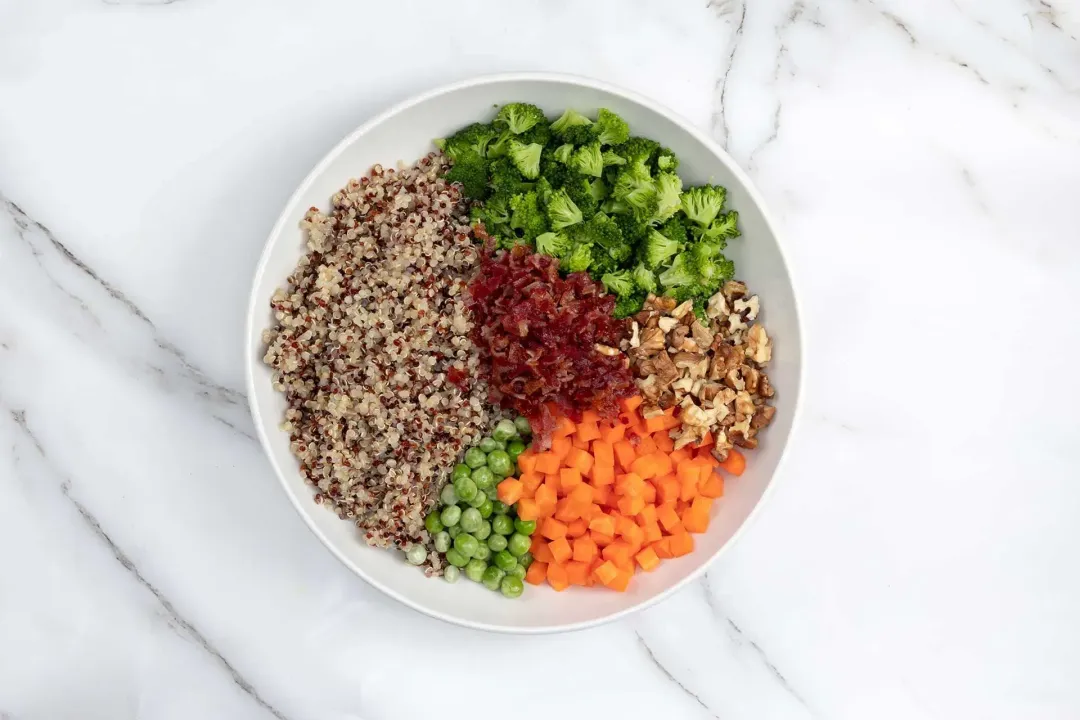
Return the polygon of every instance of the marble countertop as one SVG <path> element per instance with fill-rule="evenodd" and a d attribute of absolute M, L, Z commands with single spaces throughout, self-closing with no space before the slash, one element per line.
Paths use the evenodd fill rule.
<path fill-rule="evenodd" d="M 773 719 L 1080 718 L 1080 420 L 1080 325 L 1073 317 L 1080 301 L 1080 12 L 1065 0 L 642 0 L 360 3 L 343 0 L 0 0 L 0 719 L 389 719 L 474 717 L 481 702 L 519 720 L 559 717 Z M 485 634 L 443 624 L 395 604 L 352 575 L 319 544 L 290 507 L 251 433 L 237 348 L 251 273 L 271 223 L 300 179 L 332 144 L 372 114 L 418 91 L 478 73 L 546 69 L 594 76 L 652 96 L 709 130 L 753 177 L 782 224 L 806 319 L 809 370 L 804 421 L 792 441 L 786 479 L 746 536 L 698 582 L 663 604 L 621 622 L 569 635 L 527 638 Z"/>

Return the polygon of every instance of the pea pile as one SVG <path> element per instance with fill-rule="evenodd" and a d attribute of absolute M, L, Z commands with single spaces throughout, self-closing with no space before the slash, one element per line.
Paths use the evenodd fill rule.
<path fill-rule="evenodd" d="M 450 481 L 440 492 L 440 507 L 426 516 L 425 523 L 436 550 L 445 556 L 447 563 L 443 577 L 450 583 L 456 582 L 462 573 L 468 578 L 511 599 L 522 595 L 524 575 L 532 561 L 530 537 L 536 529 L 536 522 L 518 519 L 513 509 L 497 499 L 497 485 L 502 479 L 516 474 L 518 457 L 526 448 L 526 439 L 532 434 L 527 419 L 520 417 L 513 421 L 501 419 L 489 437 L 484 438 L 464 455 L 464 462 L 455 466 Z M 406 553 L 410 563 L 416 561 Z"/>

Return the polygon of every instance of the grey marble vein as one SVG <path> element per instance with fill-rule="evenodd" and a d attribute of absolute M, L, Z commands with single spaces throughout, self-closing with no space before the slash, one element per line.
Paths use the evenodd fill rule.
<path fill-rule="evenodd" d="M 635 630 L 635 635 L 639 644 L 644 650 L 647 656 L 666 678 L 679 687 L 680 689 L 713 717 L 719 720 L 719 716 L 695 693 L 682 684 L 677 678 L 673 676 L 659 660 L 653 652 L 641 634 Z"/>
<path fill-rule="evenodd" d="M 77 511 L 90 531 L 101 541 L 117 562 L 131 575 L 134 580 L 153 595 L 164 614 L 166 622 L 196 644 L 227 673 L 234 684 L 257 704 L 279 720 L 289 720 L 286 716 L 263 698 L 255 688 L 193 624 L 182 616 L 170 600 L 144 576 L 136 564 L 108 534 L 91 511 L 72 495 L 70 478 L 64 477 L 59 486 L 63 496 Z M 48 454 L 39 439 L 28 424 L 25 410 L 8 408 L 8 413 L 19 429 L 33 445 L 43 461 L 59 476 L 59 471 L 52 466 Z"/>
<path fill-rule="evenodd" d="M 731 47 L 723 74 L 717 82 L 714 89 L 718 94 L 717 107 L 714 112 L 711 123 L 714 137 L 718 134 L 722 146 L 728 148 L 730 141 L 730 130 L 727 123 L 726 108 L 726 96 L 729 79 L 734 66 L 743 35 L 747 11 L 747 5 L 744 1 L 740 6 L 738 23 L 732 38 Z M 729 3 L 725 2 L 721 4 L 725 14 L 729 11 Z M 710 0 L 710 6 L 714 6 L 714 1 Z"/>

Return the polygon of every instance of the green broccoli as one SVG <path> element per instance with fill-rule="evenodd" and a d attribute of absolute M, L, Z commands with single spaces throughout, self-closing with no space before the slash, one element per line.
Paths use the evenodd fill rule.
<path fill-rule="evenodd" d="M 557 188 L 562 187 L 569 183 L 576 174 L 566 165 L 555 159 L 554 154 L 550 149 L 545 149 L 541 156 L 540 169 L 540 175 L 548 180 L 553 188 Z"/>
<path fill-rule="evenodd" d="M 622 236 L 626 243 L 632 247 L 636 247 L 642 245 L 650 229 L 648 225 L 635 219 L 632 215 L 626 214 L 615 214 L 610 217 L 619 229 Z"/>
<path fill-rule="evenodd" d="M 510 103 L 503 106 L 494 119 L 493 124 L 500 127 L 504 127 L 516 135 L 524 133 L 542 122 L 546 122 L 546 118 L 542 110 L 535 105 L 524 103 Z"/>
<path fill-rule="evenodd" d="M 515 135 L 508 130 L 503 130 L 488 144 L 486 156 L 490 159 L 507 156 L 509 152 L 510 141 L 516 139 Z"/>
<path fill-rule="evenodd" d="M 627 206 L 628 210 L 638 219 L 642 221 L 649 221 L 656 216 L 659 205 L 656 186 L 644 161 L 637 160 L 624 167 L 618 176 L 613 192 L 613 197 Z"/>
<path fill-rule="evenodd" d="M 461 157 L 474 154 L 480 157 L 486 157 L 488 145 L 497 137 L 496 131 L 489 125 L 478 123 L 473 123 L 460 130 L 450 137 L 442 140 L 436 140 L 435 144 L 443 150 L 448 157 L 455 161 Z"/>
<path fill-rule="evenodd" d="M 657 170 L 661 172 L 673 172 L 679 167 L 679 159 L 667 148 L 660 148 L 655 158 L 655 165 Z"/>
<path fill-rule="evenodd" d="M 648 293 L 657 293 L 657 282 L 655 273 L 646 267 L 643 263 L 639 263 L 632 272 L 634 281 L 639 290 Z"/>
<path fill-rule="evenodd" d="M 482 157 L 474 153 L 468 153 L 454 161 L 453 165 L 445 176 L 447 182 L 460 184 L 466 197 L 475 200 L 484 200 L 488 194 L 488 164 Z"/>
<path fill-rule="evenodd" d="M 540 177 L 535 184 L 534 188 L 537 194 L 538 199 L 542 205 L 546 205 L 550 200 L 556 191 L 545 177 Z"/>
<path fill-rule="evenodd" d="M 488 235 L 505 235 L 512 234 L 509 224 L 510 220 L 510 211 L 506 196 L 495 196 L 488 199 L 481 205 L 475 205 L 470 212 L 470 216 L 473 223 L 482 223 Z"/>
<path fill-rule="evenodd" d="M 573 144 L 567 143 L 562 145 L 561 145 L 554 150 L 553 157 L 558 161 L 565 164 L 569 164 L 574 148 Z"/>
<path fill-rule="evenodd" d="M 620 270 L 622 271 L 610 272 L 602 275 L 601 282 L 608 291 L 610 293 L 620 296 L 636 293 L 637 287 L 631 272 L 627 270 Z"/>
<path fill-rule="evenodd" d="M 567 109 L 556 121 L 551 124 L 551 130 L 560 136 L 564 135 L 566 131 L 573 127 L 583 126 L 588 128 L 593 122 L 587 117 L 573 109 Z"/>
<path fill-rule="evenodd" d="M 677 242 L 680 246 L 686 243 L 690 238 L 689 230 L 686 224 L 685 216 L 680 213 L 676 213 L 670 217 L 667 221 L 661 224 L 658 229 L 660 233 Z"/>
<path fill-rule="evenodd" d="M 618 263 L 629 259 L 633 251 L 633 246 L 627 242 L 615 220 L 602 212 L 598 212 L 587 221 L 576 227 L 574 235 L 576 241 L 591 244 L 595 248 L 603 250 Z"/>
<path fill-rule="evenodd" d="M 569 165 L 573 169 L 583 174 L 599 178 L 603 172 L 603 165 L 602 154 L 599 143 L 591 143 L 591 144 L 580 147 L 572 154 Z"/>
<path fill-rule="evenodd" d="M 524 177 L 517 169 L 509 158 L 502 157 L 491 162 L 488 170 L 490 174 L 489 182 L 495 193 L 508 196 L 515 195 L 525 192 L 532 188 L 532 184 L 526 181 Z"/>
<path fill-rule="evenodd" d="M 579 243 L 574 245 L 566 255 L 562 257 L 561 268 L 568 272 L 583 272 L 589 269 L 592 262 L 592 246 L 587 243 Z"/>
<path fill-rule="evenodd" d="M 537 143 L 525 144 L 516 140 L 512 140 L 509 147 L 509 155 L 514 165 L 526 179 L 535 179 L 539 176 L 541 152 L 544 147 Z"/>
<path fill-rule="evenodd" d="M 682 188 L 682 182 L 678 175 L 668 172 L 662 172 L 655 179 L 657 189 L 658 209 L 653 219 L 656 222 L 664 222 L 677 212 L 681 207 L 680 195 Z"/>
<path fill-rule="evenodd" d="M 567 181 L 563 187 L 573 202 L 581 211 L 583 217 L 588 218 L 595 214 L 599 206 L 599 202 L 594 194 L 594 183 L 603 182 L 599 180 L 590 181 L 590 179 L 575 173 L 573 177 Z"/>
<path fill-rule="evenodd" d="M 722 213 L 706 228 L 702 232 L 702 238 L 712 240 L 724 240 L 731 239 L 739 236 L 739 231 L 737 227 L 738 219 L 738 215 L 737 211 L 730 211 L 726 213 Z"/>
<path fill-rule="evenodd" d="M 560 136 L 560 139 L 564 142 L 570 143 L 576 146 L 586 145 L 595 142 L 591 130 L 591 126 L 578 125 L 566 128 Z"/>
<path fill-rule="evenodd" d="M 647 163 L 653 158 L 660 147 L 658 143 L 650 139 L 638 137 L 631 137 L 625 142 L 612 148 L 614 152 L 623 157 L 629 162 L 642 161 L 640 162 Z"/>
<path fill-rule="evenodd" d="M 645 297 L 643 293 L 637 293 L 618 297 L 616 303 L 613 313 L 613 316 L 618 319 L 629 317 L 636 314 L 642 309 Z"/>
<path fill-rule="evenodd" d="M 567 254 L 572 246 L 572 242 L 566 234 L 558 232 L 545 232 L 536 237 L 536 252 L 555 257 L 562 257 Z"/>
<path fill-rule="evenodd" d="M 545 215 L 540 208 L 536 191 L 529 192 L 513 196 L 509 201 L 509 205 L 511 212 L 510 226 L 517 231 L 517 237 L 530 245 L 534 244 L 536 237 L 549 229 Z"/>
<path fill-rule="evenodd" d="M 547 213 L 552 229 L 561 230 L 581 222 L 583 217 L 581 211 L 570 197 L 565 189 L 560 189 L 553 192 L 547 202 Z"/>
<path fill-rule="evenodd" d="M 678 254 L 682 246 L 677 242 L 654 229 L 650 229 L 642 249 L 642 258 L 649 269 L 657 269 L 666 263 L 669 259 Z"/>
<path fill-rule="evenodd" d="M 596 179 L 589 182 L 589 190 L 590 194 L 597 205 L 607 197 L 610 191 L 603 179 Z"/>
<path fill-rule="evenodd" d="M 720 186 L 710 185 L 693 187 L 682 193 L 681 204 L 684 212 L 689 219 L 701 227 L 708 227 L 722 210 L 726 197 L 726 189 Z"/>
<path fill-rule="evenodd" d="M 518 139 L 526 144 L 537 143 L 543 146 L 548 145 L 552 139 L 552 132 L 549 124 L 545 117 L 544 121 L 538 123 L 529 130 L 521 134 Z"/>
<path fill-rule="evenodd" d="M 615 165 L 625 165 L 627 161 L 621 156 L 610 150 L 602 152 L 602 158 L 605 168 Z"/>
<path fill-rule="evenodd" d="M 604 108 L 599 108 L 597 120 L 591 129 L 594 136 L 602 145 L 616 145 L 626 142 L 629 137 L 629 128 L 626 122 L 618 115 Z"/>
<path fill-rule="evenodd" d="M 716 243 L 700 242 L 678 255 L 672 263 L 671 267 L 660 274 L 659 279 L 665 290 L 678 289 L 684 299 L 691 297 L 705 297 L 714 293 L 727 280 L 734 276 L 734 264 L 722 254 L 720 246 Z"/>

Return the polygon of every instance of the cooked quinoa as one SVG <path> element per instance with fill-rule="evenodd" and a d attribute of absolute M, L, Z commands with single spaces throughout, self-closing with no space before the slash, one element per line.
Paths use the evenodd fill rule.
<path fill-rule="evenodd" d="M 352 182 L 333 196 L 330 213 L 311 208 L 300 226 L 306 231 L 308 252 L 271 300 L 276 324 L 262 334 L 267 347 L 264 361 L 274 369 L 273 386 L 287 395 L 288 407 L 283 425 L 307 482 L 316 487 L 315 501 L 354 521 L 372 546 L 406 548 L 418 542 L 428 546 L 428 573 L 442 570 L 423 523 L 425 511 L 435 505 L 440 487 L 463 449 L 479 441 L 491 422 L 486 406 L 487 387 L 476 381 L 464 392 L 446 377 L 477 377 L 478 354 L 468 338 L 471 325 L 465 306 L 466 282 L 479 258 L 470 233 L 466 205 L 458 189 L 441 179 L 449 164 L 443 156 L 432 153 L 410 168 L 398 171 L 375 165 L 368 176 Z"/>

